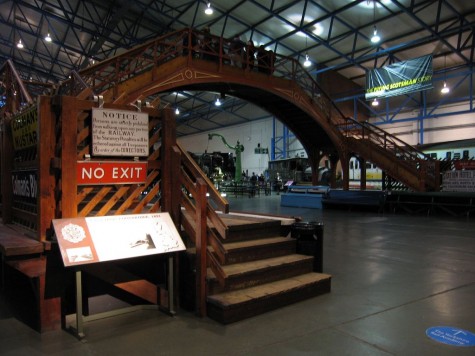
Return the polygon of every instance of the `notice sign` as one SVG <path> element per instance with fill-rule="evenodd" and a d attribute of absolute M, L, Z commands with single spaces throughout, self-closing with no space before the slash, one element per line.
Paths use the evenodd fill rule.
<path fill-rule="evenodd" d="M 158 213 L 154 214 L 141 214 L 63 219 L 53 219 L 53 225 L 62 257 L 65 266 L 72 266 L 143 256 L 175 252 L 185 250 L 185 246 L 168 213 Z"/>
<path fill-rule="evenodd" d="M 147 162 L 138 162 L 98 161 L 77 161 L 77 185 L 96 185 L 119 184 L 136 184 L 145 183 L 147 176 L 147 170 L 148 166 Z"/>
<path fill-rule="evenodd" d="M 92 154 L 96 156 L 126 156 L 133 157 L 148 156 L 149 148 L 148 114 L 139 112 L 110 109 L 102 109 L 92 108 Z"/>
<path fill-rule="evenodd" d="M 37 171 L 36 170 L 32 171 L 18 171 L 12 172 L 12 181 L 13 195 L 15 199 L 22 200 L 33 204 L 37 202 L 37 194 L 38 186 Z"/>
<path fill-rule="evenodd" d="M 454 171 L 449 171 L 444 173 L 443 178 L 443 191 L 464 192 L 475 192 L 475 170 L 458 170 Z"/>

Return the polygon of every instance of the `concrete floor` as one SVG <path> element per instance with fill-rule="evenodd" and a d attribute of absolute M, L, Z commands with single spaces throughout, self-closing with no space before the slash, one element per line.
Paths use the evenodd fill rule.
<path fill-rule="evenodd" d="M 0 302 L 0 355 L 257 355 L 475 355 L 475 346 L 460 347 L 438 342 L 426 336 L 426 329 L 438 326 L 448 326 L 475 332 L 475 221 L 463 219 L 311 209 L 285 208 L 280 206 L 280 196 L 249 198 L 245 197 L 229 198 L 231 210 L 239 210 L 299 216 L 307 221 L 315 220 L 324 222 L 324 272 L 332 274 L 332 292 L 327 294 L 246 320 L 225 326 L 206 318 L 202 320 L 193 314 L 179 309 L 175 318 L 153 311 L 139 311 L 87 323 L 85 327 L 86 339 L 81 342 L 64 330 L 39 334 L 13 317 L 2 298 Z"/>

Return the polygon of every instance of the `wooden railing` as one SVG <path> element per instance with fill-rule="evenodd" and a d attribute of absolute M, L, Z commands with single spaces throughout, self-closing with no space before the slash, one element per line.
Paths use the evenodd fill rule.
<path fill-rule="evenodd" d="M 138 46 L 123 54 L 107 59 L 79 72 L 80 76 L 95 95 L 102 95 L 106 97 L 117 97 L 122 94 L 118 92 L 121 84 L 136 76 L 158 68 L 163 64 L 178 57 L 187 57 L 189 62 L 196 58 L 206 59 L 218 63 L 218 71 L 224 65 L 231 63 L 234 53 L 231 45 L 232 40 L 191 29 L 185 29 L 178 31 L 172 32 Z M 434 164 L 430 163 L 431 159 L 403 141 L 373 125 L 357 121 L 350 117 L 345 117 L 329 96 L 299 61 L 293 58 L 267 52 L 268 60 L 254 61 L 250 62 L 248 56 L 244 55 L 242 59 L 243 70 L 249 70 L 252 64 L 259 71 L 274 76 L 294 81 L 299 86 L 318 108 L 322 116 L 332 124 L 329 128 L 343 141 L 352 139 L 365 140 L 369 143 L 378 147 L 399 160 L 406 160 L 406 164 L 416 175 L 427 174 L 426 181 L 430 181 L 438 174 Z M 64 81 L 62 88 L 77 88 L 77 79 L 76 86 Z M 430 188 L 439 189 L 433 186 Z"/>
<path fill-rule="evenodd" d="M 209 267 L 221 285 L 223 285 L 226 275 L 222 267 L 227 261 L 227 252 L 221 241 L 227 237 L 228 228 L 216 211 L 219 210 L 224 213 L 229 213 L 229 205 L 205 174 L 192 158 L 180 145 L 176 144 L 174 148 L 174 161 L 176 166 L 176 172 L 180 172 L 177 177 L 179 184 L 175 186 L 176 193 L 171 195 L 178 196 L 181 223 L 186 233 L 194 243 L 196 247 L 196 304 L 198 315 L 206 316 L 206 284 L 207 268 Z"/>

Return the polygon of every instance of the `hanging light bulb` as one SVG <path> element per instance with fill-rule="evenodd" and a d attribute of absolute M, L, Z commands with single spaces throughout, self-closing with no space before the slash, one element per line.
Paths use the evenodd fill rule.
<path fill-rule="evenodd" d="M 175 114 L 178 115 L 180 114 L 180 111 L 178 107 L 176 107 Z"/>
<path fill-rule="evenodd" d="M 305 56 L 305 60 L 303 64 L 305 66 L 303 67 L 307 67 L 311 66 L 312 62 L 309 59 L 309 57 L 307 53 Z"/>
<path fill-rule="evenodd" d="M 205 10 L 205 14 L 210 15 L 214 14 L 213 13 L 213 9 L 211 7 L 211 3 L 209 2 L 208 1 L 207 6 Z"/>
<path fill-rule="evenodd" d="M 447 85 L 445 81 L 444 82 L 442 90 L 441 88 L 441 93 L 444 94 L 446 94 L 450 92 L 450 88 Z"/>
<path fill-rule="evenodd" d="M 374 27 L 373 35 L 371 38 L 371 42 L 374 43 L 378 43 L 381 39 L 381 38 L 378 34 L 377 29 L 375 24 Z M 376 21 L 376 0 L 373 0 L 373 23 L 377 22 Z"/>
<path fill-rule="evenodd" d="M 447 85 L 445 80 L 447 71 L 446 70 L 447 66 L 446 61 L 446 55 L 444 58 L 444 82 L 442 90 L 441 88 L 441 93 L 445 95 L 446 94 L 450 92 L 450 88 Z"/>
<path fill-rule="evenodd" d="M 379 105 L 379 101 L 375 98 L 372 102 L 371 104 L 374 108 L 375 107 Z"/>
<path fill-rule="evenodd" d="M 20 39 L 17 44 L 17 48 L 22 49 L 24 48 L 24 46 L 21 40 L 22 39 Z"/>
<path fill-rule="evenodd" d="M 215 102 L 215 106 L 221 106 L 221 102 L 219 98 L 217 98 Z"/>
<path fill-rule="evenodd" d="M 45 41 L 48 42 L 52 42 L 52 39 L 49 32 L 48 31 L 46 38 L 45 36 Z"/>
<path fill-rule="evenodd" d="M 382 38 L 378 35 L 376 26 L 374 26 L 374 30 L 373 35 L 371 38 L 371 42 L 374 43 L 378 43 L 381 39 Z"/>
<path fill-rule="evenodd" d="M 303 67 L 308 67 L 312 64 L 310 60 L 309 61 L 308 51 L 305 56 L 305 60 L 303 64 L 305 66 Z M 308 48 L 308 37 L 306 33 L 305 38 L 305 47 Z"/>

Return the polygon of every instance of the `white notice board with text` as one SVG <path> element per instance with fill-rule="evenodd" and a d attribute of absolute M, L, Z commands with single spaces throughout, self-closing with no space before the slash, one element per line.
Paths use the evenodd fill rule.
<path fill-rule="evenodd" d="M 169 214 L 165 213 L 157 213 L 153 214 L 134 214 L 128 215 L 58 219 L 53 220 L 53 225 L 65 267 L 143 256 L 168 253 L 186 250 L 186 248 Z"/>

